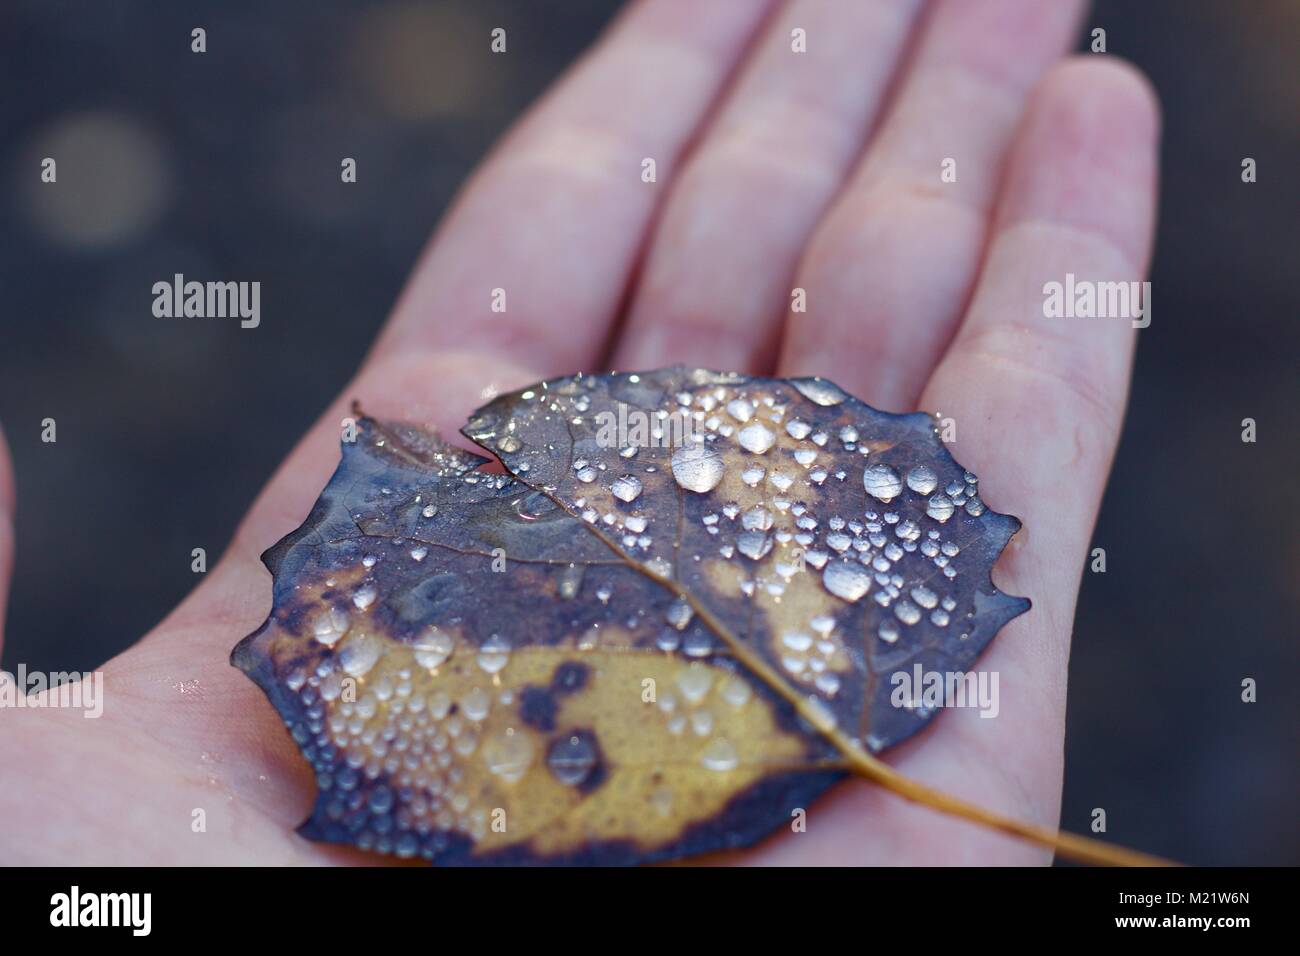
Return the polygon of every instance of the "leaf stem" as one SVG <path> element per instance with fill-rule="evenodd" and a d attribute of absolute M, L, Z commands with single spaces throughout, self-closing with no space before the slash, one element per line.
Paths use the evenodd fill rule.
<path fill-rule="evenodd" d="M 1075 834 L 1053 830 L 1007 817 L 929 787 L 899 772 L 869 752 L 854 738 L 836 725 L 827 722 L 827 715 L 792 688 L 753 649 L 730 632 L 717 618 L 677 584 L 643 568 L 645 572 L 689 601 L 708 626 L 728 644 L 736 658 L 788 701 L 800 714 L 844 755 L 850 771 L 879 785 L 898 796 L 945 814 L 996 830 L 1051 849 L 1059 856 L 1079 863 L 1120 866 L 1174 866 L 1171 861 Z"/>

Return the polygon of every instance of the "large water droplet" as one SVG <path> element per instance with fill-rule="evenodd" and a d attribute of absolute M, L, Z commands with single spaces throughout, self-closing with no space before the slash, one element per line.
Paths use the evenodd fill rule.
<path fill-rule="evenodd" d="M 642 492 L 642 481 L 634 475 L 625 475 L 616 479 L 611 486 L 611 490 L 614 496 L 620 500 L 629 503 L 635 500 Z"/>
<path fill-rule="evenodd" d="M 954 502 L 945 494 L 938 494 L 930 498 L 927 504 L 927 516 L 941 523 L 948 521 L 952 516 L 955 510 Z"/>
<path fill-rule="evenodd" d="M 776 437 L 773 431 L 760 422 L 756 421 L 749 424 L 738 432 L 737 439 L 741 446 L 751 453 L 762 454 L 768 451 L 775 442 Z"/>
<path fill-rule="evenodd" d="M 360 610 L 365 610 L 374 602 L 377 597 L 377 590 L 373 584 L 365 584 L 354 593 L 353 598 L 353 604 Z"/>
<path fill-rule="evenodd" d="M 725 474 L 725 464 L 714 448 L 708 445 L 692 444 L 678 447 L 672 455 L 671 466 L 675 480 L 684 489 L 699 493 L 707 493 L 719 484 Z"/>
<path fill-rule="evenodd" d="M 934 469 L 927 465 L 916 465 L 908 472 L 906 481 L 909 488 L 919 494 L 926 495 L 930 494 L 938 485 L 938 476 Z"/>
<path fill-rule="evenodd" d="M 819 405 L 826 406 L 832 406 L 840 404 L 850 396 L 841 389 L 827 380 L 820 378 L 802 378 L 790 380 L 792 385 L 805 397 Z"/>
<path fill-rule="evenodd" d="M 747 401 L 743 399 L 735 399 L 728 403 L 726 407 L 727 411 L 733 418 L 742 423 L 748 422 L 752 418 L 754 410 L 752 405 Z"/>
<path fill-rule="evenodd" d="M 378 661 L 382 650 L 382 643 L 378 637 L 362 633 L 358 633 L 350 637 L 340 647 L 338 653 L 339 664 L 348 675 L 355 677 L 362 677 L 371 670 Z"/>
<path fill-rule="evenodd" d="M 547 756 L 547 765 L 552 774 L 560 783 L 570 786 L 577 786 L 588 778 L 596 764 L 597 758 L 595 747 L 587 737 L 580 735 L 573 735 L 552 744 Z"/>
<path fill-rule="evenodd" d="M 913 600 L 921 607 L 927 609 L 932 609 L 936 607 L 938 603 L 938 597 L 936 593 L 923 585 L 918 585 L 911 590 L 910 594 Z"/>
<path fill-rule="evenodd" d="M 511 648 L 509 641 L 499 635 L 493 634 L 480 646 L 477 658 L 478 665 L 487 673 L 494 674 L 502 670 L 508 664 Z"/>
<path fill-rule="evenodd" d="M 482 721 L 487 717 L 491 706 L 491 697 L 487 692 L 479 688 L 474 688 L 461 699 L 461 708 L 466 717 L 473 721 Z"/>
<path fill-rule="evenodd" d="M 482 755 L 488 770 L 508 783 L 516 782 L 525 774 L 532 762 L 534 754 L 533 745 L 525 734 L 508 730 L 490 738 L 484 745 Z"/>
<path fill-rule="evenodd" d="M 316 640 L 327 646 L 332 646 L 349 630 L 350 620 L 346 613 L 336 608 L 328 608 L 320 613 L 313 622 L 313 634 Z"/>
<path fill-rule="evenodd" d="M 854 560 L 840 559 L 828 563 L 823 573 L 823 584 L 829 592 L 849 602 L 856 602 L 868 593 L 871 583 L 870 571 Z"/>
<path fill-rule="evenodd" d="M 898 495 L 902 489 L 902 481 L 897 471 L 892 467 L 881 462 L 870 466 L 864 470 L 864 487 L 868 494 L 884 502 L 888 502 Z"/>
<path fill-rule="evenodd" d="M 921 617 L 921 611 L 913 604 L 909 601 L 902 601 L 894 606 L 894 612 L 896 617 L 905 624 L 910 625 L 914 625 L 920 621 Z"/>
<path fill-rule="evenodd" d="M 554 511 L 559 507 L 555 502 L 540 491 L 535 491 L 517 500 L 513 505 L 516 515 L 526 520 L 536 520 Z"/>
<path fill-rule="evenodd" d="M 674 628 L 679 631 L 683 630 L 688 626 L 694 615 L 694 611 L 691 605 L 683 598 L 678 598 L 669 607 L 666 613 L 666 620 Z"/>
<path fill-rule="evenodd" d="M 438 667 L 450 657 L 454 649 L 454 639 L 448 634 L 441 632 L 435 627 L 431 627 L 412 640 L 412 648 L 416 661 L 421 667 L 432 670 Z"/>
<path fill-rule="evenodd" d="M 772 545 L 771 539 L 761 531 L 745 531 L 736 538 L 736 547 L 739 552 L 752 560 L 759 560 L 771 551 Z"/>

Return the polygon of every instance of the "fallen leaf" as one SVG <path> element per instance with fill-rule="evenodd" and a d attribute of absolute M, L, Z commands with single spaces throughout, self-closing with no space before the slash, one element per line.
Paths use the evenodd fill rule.
<path fill-rule="evenodd" d="M 422 428 L 364 418 L 306 523 L 263 556 L 274 577 L 274 607 L 264 626 L 236 646 L 231 659 L 262 687 L 317 774 L 319 793 L 304 836 L 440 863 L 636 863 L 749 845 L 785 825 L 849 769 L 907 798 L 1092 859 L 1107 859 L 1088 842 L 1001 818 L 914 784 L 871 756 L 920 730 L 935 712 L 922 701 L 898 700 L 889 676 L 903 670 L 966 672 L 1003 624 L 1030 606 L 991 584 L 990 569 L 1019 523 L 984 506 L 976 479 L 952 460 L 927 414 L 893 415 L 873 410 L 823 379 L 781 380 L 680 369 L 562 378 L 499 397 L 475 414 L 464 432 L 498 457 L 510 475 L 483 469 L 488 460 L 454 448 Z"/>
<path fill-rule="evenodd" d="M 625 863 L 657 860 L 749 844 L 786 822 L 840 776 L 838 753 L 797 717 L 792 706 L 728 656 L 700 621 L 680 622 L 677 596 L 624 562 L 547 497 L 506 476 L 475 470 L 482 460 L 456 452 L 425 431 L 365 419 L 305 525 L 265 555 L 275 580 L 274 609 L 265 625 L 236 648 L 232 660 L 264 689 L 316 772 L 320 790 L 312 815 L 299 831 L 311 838 L 447 863 Z"/>

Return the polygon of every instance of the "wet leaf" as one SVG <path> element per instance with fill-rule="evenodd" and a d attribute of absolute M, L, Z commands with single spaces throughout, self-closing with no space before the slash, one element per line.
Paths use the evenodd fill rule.
<path fill-rule="evenodd" d="M 484 471 L 485 460 L 453 449 L 421 429 L 366 420 L 305 524 L 266 555 L 275 580 L 273 610 L 265 625 L 236 648 L 232 659 L 264 689 L 317 773 L 320 792 L 304 835 L 439 862 L 640 862 L 746 845 L 787 823 L 848 768 L 889 783 L 869 754 L 907 738 L 932 716 L 923 706 L 895 706 L 889 675 L 901 670 L 967 671 L 999 628 L 1029 605 L 994 588 L 989 570 L 1019 522 L 983 506 L 976 481 L 947 454 L 928 416 L 881 414 L 820 379 L 787 381 L 670 368 L 659 372 L 563 378 L 498 398 L 476 414 L 464 432 L 500 459 L 510 475 Z"/>
<path fill-rule="evenodd" d="M 924 707 L 896 707 L 888 676 L 900 672 L 966 672 L 1004 623 L 1028 609 L 1029 601 L 1000 593 L 990 581 L 991 567 L 1020 522 L 983 505 L 976 478 L 953 461 L 928 414 L 893 415 L 876 411 L 822 379 L 785 381 L 670 368 L 661 372 L 561 379 L 499 398 L 478 412 L 464 433 L 496 453 L 508 469 L 544 491 L 619 554 L 694 602 L 722 630 L 752 648 L 792 689 L 809 696 L 843 728 L 877 752 L 918 731 L 933 713 Z"/>

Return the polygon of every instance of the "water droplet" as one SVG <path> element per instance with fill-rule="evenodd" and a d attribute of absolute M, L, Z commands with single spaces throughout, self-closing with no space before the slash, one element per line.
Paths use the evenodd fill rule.
<path fill-rule="evenodd" d="M 727 679 L 720 691 L 723 700 L 735 708 L 739 708 L 748 702 L 752 695 L 752 691 L 748 683 L 743 679 L 732 674 Z"/>
<path fill-rule="evenodd" d="M 478 666 L 489 674 L 495 674 L 502 670 L 509 661 L 511 646 L 508 640 L 494 633 L 480 646 L 477 658 Z"/>
<path fill-rule="evenodd" d="M 620 500 L 629 503 L 635 500 L 642 492 L 642 481 L 634 475 L 625 475 L 616 479 L 611 486 L 611 490 L 614 496 Z"/>
<path fill-rule="evenodd" d="M 412 648 L 416 661 L 421 667 L 432 670 L 440 666 L 450 657 L 454 649 L 455 643 L 451 635 L 441 632 L 435 627 L 431 627 L 412 641 Z"/>
<path fill-rule="evenodd" d="M 558 589 L 560 596 L 567 600 L 572 600 L 578 596 L 585 573 L 585 565 L 577 564 L 569 564 L 561 574 Z"/>
<path fill-rule="evenodd" d="M 748 401 L 741 399 L 735 399 L 728 403 L 726 407 L 727 411 L 733 418 L 742 423 L 748 422 L 752 418 L 754 410 L 752 405 Z"/>
<path fill-rule="evenodd" d="M 815 683 L 817 689 L 828 696 L 834 696 L 838 691 L 841 683 L 839 677 L 831 673 L 822 673 L 816 678 Z"/>
<path fill-rule="evenodd" d="M 353 604 L 360 610 L 365 610 L 374 602 L 377 597 L 377 591 L 374 585 L 370 584 L 365 584 L 353 594 Z"/>
<path fill-rule="evenodd" d="M 905 624 L 910 625 L 914 625 L 920 621 L 921 617 L 921 612 L 915 605 L 908 601 L 904 600 L 895 605 L 894 612 L 896 617 Z"/>
<path fill-rule="evenodd" d="M 879 462 L 864 469 L 864 487 L 868 494 L 884 502 L 888 502 L 898 495 L 902 489 L 902 482 L 896 470 L 890 466 Z"/>
<path fill-rule="evenodd" d="M 931 518 L 942 523 L 950 519 L 955 511 L 955 507 L 951 499 L 946 494 L 938 494 L 930 498 L 927 504 L 927 515 Z"/>
<path fill-rule="evenodd" d="M 689 602 L 682 598 L 677 598 L 669 607 L 666 613 L 666 619 L 671 626 L 679 631 L 684 630 L 690 623 L 694 615 L 694 611 Z"/>
<path fill-rule="evenodd" d="M 799 440 L 806 438 L 812 432 L 812 426 L 808 423 L 798 419 L 793 419 L 786 423 L 786 431 L 792 437 Z"/>
<path fill-rule="evenodd" d="M 710 445 L 692 444 L 678 447 L 672 455 L 671 466 L 675 480 L 684 489 L 699 493 L 707 493 L 719 484 L 725 474 L 725 465 L 722 459 Z"/>
<path fill-rule="evenodd" d="M 934 469 L 927 465 L 917 465 L 908 472 L 906 481 L 909 488 L 919 494 L 928 495 L 938 486 L 938 477 Z"/>
<path fill-rule="evenodd" d="M 672 579 L 674 574 L 674 568 L 672 562 L 661 556 L 655 556 L 644 563 L 644 567 L 652 574 L 664 579 Z"/>
<path fill-rule="evenodd" d="M 554 511 L 559 507 L 555 502 L 539 490 L 525 496 L 514 503 L 515 513 L 521 518 L 528 520 L 536 520 Z"/>
<path fill-rule="evenodd" d="M 844 391 L 834 384 L 822 378 L 803 378 L 790 380 L 792 385 L 805 397 L 819 405 L 826 406 L 832 406 L 840 404 L 849 397 Z"/>
<path fill-rule="evenodd" d="M 775 444 L 776 437 L 774 433 L 762 423 L 755 421 L 743 428 L 737 435 L 737 439 L 741 446 L 751 453 L 762 454 L 768 451 Z"/>
<path fill-rule="evenodd" d="M 828 562 L 823 573 L 823 584 L 829 592 L 849 602 L 856 602 L 869 592 L 871 581 L 871 576 L 867 569 L 856 561 L 845 559 Z"/>
<path fill-rule="evenodd" d="M 339 664 L 346 673 L 354 677 L 361 677 L 368 673 L 379 660 L 382 650 L 382 643 L 379 638 L 363 633 L 358 633 L 348 638 L 340 647 L 338 653 Z"/>
<path fill-rule="evenodd" d="M 480 688 L 474 688 L 465 695 L 461 701 L 461 709 L 468 719 L 478 722 L 484 720 L 490 711 L 491 703 L 491 698 L 489 694 Z"/>
<path fill-rule="evenodd" d="M 316 640 L 327 646 L 333 646 L 348 630 L 350 626 L 350 619 L 346 613 L 336 608 L 328 608 L 318 615 L 313 624 L 313 633 Z"/>
<path fill-rule="evenodd" d="M 895 530 L 896 537 L 907 542 L 914 542 L 921 536 L 921 528 L 911 519 L 906 519 L 898 524 Z"/>
<path fill-rule="evenodd" d="M 579 735 L 573 735 L 552 744 L 547 756 L 547 766 L 555 778 L 561 783 L 568 786 L 577 786 L 588 778 L 596 764 L 597 758 L 595 747 L 587 737 Z"/>
<path fill-rule="evenodd" d="M 935 592 L 924 586 L 917 586 L 912 589 L 910 593 L 913 600 L 921 607 L 927 609 L 932 609 L 936 607 L 938 603 L 938 597 Z"/>
<path fill-rule="evenodd" d="M 739 758 L 734 746 L 726 738 L 716 737 L 708 744 L 701 753 L 701 763 L 708 769 L 722 772 L 734 769 L 739 764 Z"/>
<path fill-rule="evenodd" d="M 506 434 L 498 440 L 496 447 L 500 451 L 507 454 L 518 452 L 522 446 L 522 442 L 515 436 L 511 434 Z"/>
<path fill-rule="evenodd" d="M 711 669 L 707 666 L 694 664 L 678 672 L 675 682 L 679 690 L 689 703 L 699 703 L 713 686 L 713 675 Z"/>
<path fill-rule="evenodd" d="M 759 531 L 746 531 L 736 538 L 736 547 L 739 552 L 752 560 L 758 560 L 771 551 L 772 543 L 766 534 Z"/>
<path fill-rule="evenodd" d="M 414 548 L 409 552 L 412 559 L 418 562 L 422 561 L 428 554 L 429 549 L 425 546 L 421 545 Z"/>
<path fill-rule="evenodd" d="M 453 702 L 449 694 L 444 691 L 437 691 L 429 697 L 427 705 L 428 713 L 433 720 L 438 721 L 446 717 L 449 712 Z"/>
<path fill-rule="evenodd" d="M 771 529 L 773 522 L 773 517 L 767 509 L 761 506 L 757 506 L 742 514 L 742 525 L 745 530 L 755 531 L 765 531 Z"/>
<path fill-rule="evenodd" d="M 500 777 L 508 783 L 516 782 L 525 774 L 532 762 L 535 748 L 524 733 L 516 733 L 511 729 L 490 738 L 483 746 L 482 755 L 489 772 Z"/>
<path fill-rule="evenodd" d="M 782 636 L 782 643 L 787 647 L 797 652 L 806 652 L 811 649 L 813 642 L 813 638 L 805 633 L 787 633 Z"/>
<path fill-rule="evenodd" d="M 429 504 L 424 507 L 421 513 L 424 518 L 432 518 L 437 514 L 438 510 L 437 505 Z"/>

